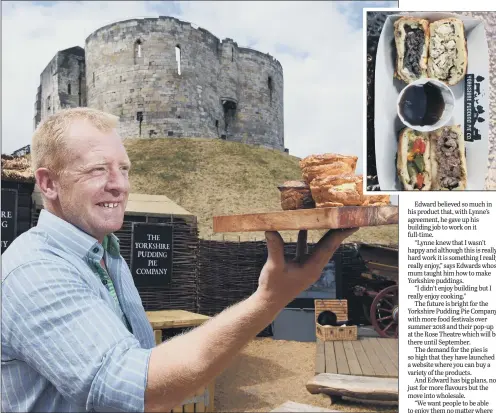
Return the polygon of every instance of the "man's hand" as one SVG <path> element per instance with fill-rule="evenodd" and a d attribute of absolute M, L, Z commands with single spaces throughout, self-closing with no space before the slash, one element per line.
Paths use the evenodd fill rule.
<path fill-rule="evenodd" d="M 205 385 L 220 374 L 232 361 L 239 351 L 276 317 L 278 312 L 298 294 L 306 289 L 320 277 L 322 270 L 344 239 L 357 230 L 331 230 L 319 241 L 312 254 L 303 256 L 297 261 L 286 263 L 284 257 L 284 245 L 280 234 L 276 232 L 266 233 L 269 256 L 262 270 L 257 291 L 246 299 L 226 309 L 200 326 L 183 335 L 179 335 L 154 348 L 150 358 L 147 387 L 145 397 L 145 412 L 160 412 L 169 411 L 200 387 Z"/>
<path fill-rule="evenodd" d="M 310 255 L 306 255 L 289 262 L 285 262 L 284 251 L 284 241 L 278 232 L 266 232 L 268 259 L 262 270 L 259 280 L 259 286 L 256 293 L 266 301 L 275 306 L 282 308 L 290 302 L 299 294 L 304 291 L 319 279 L 324 268 L 340 245 L 346 238 L 358 230 L 358 228 L 350 229 L 336 229 L 328 231 L 315 247 Z"/>

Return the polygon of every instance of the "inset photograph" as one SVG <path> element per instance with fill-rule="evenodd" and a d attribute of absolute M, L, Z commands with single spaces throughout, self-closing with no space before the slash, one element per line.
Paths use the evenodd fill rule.
<path fill-rule="evenodd" d="M 383 11 L 367 11 L 367 71 L 366 75 L 367 91 L 367 191 L 394 191 L 481 190 L 496 189 L 496 164 L 490 159 L 490 148 L 494 147 L 494 137 L 490 136 L 489 76 L 490 70 L 489 47 L 486 32 L 491 12 L 470 13 Z"/>

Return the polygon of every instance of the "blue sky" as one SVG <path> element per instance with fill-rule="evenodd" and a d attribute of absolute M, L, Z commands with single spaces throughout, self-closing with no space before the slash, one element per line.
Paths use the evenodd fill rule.
<path fill-rule="evenodd" d="M 250 47 L 272 55 L 281 62 L 284 71 L 285 123 L 285 143 L 291 154 L 302 157 L 315 153 L 333 152 L 360 156 L 357 172 L 362 172 L 362 75 L 362 8 L 367 7 L 396 7 L 396 2 L 327 2 L 323 1 L 285 2 L 214 2 L 2 2 L 2 35 L 3 39 L 2 80 L 2 153 L 9 153 L 29 143 L 33 132 L 34 102 L 41 72 L 58 51 L 78 45 L 83 47 L 86 37 L 101 26 L 124 19 L 170 15 L 192 23 L 209 31 L 221 39 L 232 38 L 239 46 Z"/>
<path fill-rule="evenodd" d="M 394 1 L 376 1 L 378 2 L 370 1 L 346 1 L 337 3 L 337 8 L 339 12 L 346 16 L 352 26 L 358 29 L 362 29 L 363 23 L 363 8 L 380 8 L 397 7 L 392 5 L 398 3 Z"/>

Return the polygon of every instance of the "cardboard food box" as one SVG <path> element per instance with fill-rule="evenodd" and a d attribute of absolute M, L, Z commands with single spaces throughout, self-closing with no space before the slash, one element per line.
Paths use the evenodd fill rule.
<path fill-rule="evenodd" d="M 451 13 L 431 12 L 412 12 L 388 16 L 381 33 L 377 51 L 375 74 L 375 141 L 376 163 L 379 184 L 382 191 L 397 191 L 403 189 L 397 175 L 396 158 L 399 132 L 405 127 L 397 113 L 397 100 L 402 89 L 406 87 L 406 83 L 394 77 L 396 49 L 394 37 L 394 22 L 401 17 L 409 16 L 427 19 L 431 23 L 444 18 L 455 17 L 463 21 L 465 33 L 468 61 L 465 79 L 450 87 L 455 97 L 455 105 L 452 116 L 446 126 L 461 125 L 465 143 L 467 167 L 467 183 L 466 190 L 483 190 L 487 173 L 488 153 L 489 117 L 490 113 L 489 102 L 489 54 L 483 21 Z"/>

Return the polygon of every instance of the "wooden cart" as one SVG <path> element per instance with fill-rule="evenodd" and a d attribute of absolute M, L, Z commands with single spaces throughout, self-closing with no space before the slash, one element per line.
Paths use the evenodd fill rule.
<path fill-rule="evenodd" d="M 398 248 L 365 243 L 358 243 L 358 251 L 368 272 L 362 275 L 370 279 L 379 279 L 374 288 L 368 288 L 361 286 L 355 286 L 354 291 L 355 295 L 364 297 L 364 312 L 366 317 L 380 336 L 387 338 L 398 338 L 399 324 L 398 274 Z"/>

